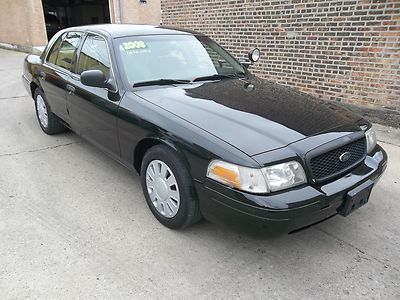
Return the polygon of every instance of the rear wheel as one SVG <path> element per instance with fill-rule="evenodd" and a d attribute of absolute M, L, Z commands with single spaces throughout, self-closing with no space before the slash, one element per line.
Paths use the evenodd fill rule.
<path fill-rule="evenodd" d="M 146 153 L 143 159 L 141 169 L 141 181 L 144 194 L 149 207 L 155 217 L 164 225 L 173 229 L 183 228 L 188 226 L 197 222 L 202 218 L 200 213 L 199 206 L 191 176 L 186 167 L 176 153 L 165 145 L 158 145 L 149 149 Z"/>
<path fill-rule="evenodd" d="M 47 102 L 43 91 L 39 88 L 37 88 L 34 93 L 35 109 L 37 118 L 40 126 L 43 131 L 47 134 L 51 135 L 59 133 L 65 131 L 65 126 L 61 122 L 61 121 L 51 110 Z"/>

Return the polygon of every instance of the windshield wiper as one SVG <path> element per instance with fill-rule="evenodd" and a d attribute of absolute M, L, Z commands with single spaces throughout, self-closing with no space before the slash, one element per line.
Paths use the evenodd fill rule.
<path fill-rule="evenodd" d="M 227 78 L 243 78 L 245 74 L 244 73 L 241 73 L 237 74 L 216 74 L 194 78 L 193 80 L 181 79 L 159 79 L 147 81 L 139 82 L 133 84 L 133 87 L 147 86 L 158 85 L 162 85 L 181 84 L 185 84 L 194 82 L 198 81 L 215 80 Z"/>
<path fill-rule="evenodd" d="M 179 84 L 183 84 L 192 82 L 189 80 L 171 79 L 158 79 L 156 80 L 152 80 L 148 81 L 138 82 L 133 84 L 133 87 L 145 86 L 158 85 L 162 85 Z"/>
<path fill-rule="evenodd" d="M 227 78 L 243 78 L 245 74 L 244 73 L 240 73 L 238 74 L 216 74 L 205 76 L 198 77 L 193 79 L 192 82 L 201 81 L 211 80 L 215 80 Z"/>

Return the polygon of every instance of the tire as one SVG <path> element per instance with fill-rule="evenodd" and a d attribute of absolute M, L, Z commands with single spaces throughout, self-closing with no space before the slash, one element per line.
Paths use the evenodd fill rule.
<path fill-rule="evenodd" d="M 34 92 L 35 111 L 36 113 L 37 119 L 41 128 L 45 133 L 49 135 L 53 135 L 59 133 L 64 132 L 66 129 L 59 118 L 52 112 L 44 93 L 41 88 L 37 88 Z"/>
<path fill-rule="evenodd" d="M 173 229 L 177 229 L 184 228 L 197 222 L 202 219 L 192 177 L 186 167 L 176 153 L 171 149 L 164 145 L 158 145 L 149 149 L 144 156 L 141 167 L 141 180 L 143 192 L 148 205 L 151 211 L 158 221 L 167 227 Z M 163 163 L 166 167 L 165 177 L 160 170 L 165 170 Z"/>

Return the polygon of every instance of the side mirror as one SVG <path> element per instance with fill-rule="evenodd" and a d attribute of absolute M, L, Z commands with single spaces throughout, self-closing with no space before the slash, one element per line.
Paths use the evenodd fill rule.
<path fill-rule="evenodd" d="M 260 56 L 260 51 L 258 48 L 254 48 L 248 52 L 248 58 L 243 58 L 239 60 L 242 65 L 247 68 L 248 68 L 252 65 L 259 60 Z"/>
<path fill-rule="evenodd" d="M 103 88 L 109 89 L 111 91 L 115 91 L 116 89 L 114 82 L 110 79 L 107 80 L 104 74 L 101 70 L 88 70 L 83 72 L 82 71 L 80 79 L 82 83 L 83 84 L 89 86 Z"/>

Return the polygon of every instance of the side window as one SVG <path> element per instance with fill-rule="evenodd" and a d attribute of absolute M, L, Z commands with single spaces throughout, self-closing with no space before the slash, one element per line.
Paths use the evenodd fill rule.
<path fill-rule="evenodd" d="M 106 42 L 103 38 L 95 35 L 88 35 L 84 43 L 79 56 L 78 67 L 78 74 L 80 74 L 84 71 L 89 70 L 101 70 L 105 75 L 108 79 L 110 75 L 110 59 L 108 54 L 108 50 Z"/>
<path fill-rule="evenodd" d="M 49 54 L 47 57 L 47 62 L 54 64 L 56 63 L 56 62 L 58 51 L 60 47 L 62 40 L 65 35 L 64 33 L 63 35 L 59 37 L 55 43 L 53 45 L 50 51 L 49 50 Z"/>
<path fill-rule="evenodd" d="M 219 74 L 232 74 L 234 71 L 233 66 L 225 61 L 223 58 L 220 53 L 219 53 L 208 45 L 204 43 L 202 43 L 203 46 L 207 52 L 215 67 Z"/>
<path fill-rule="evenodd" d="M 55 64 L 65 69 L 70 70 L 71 70 L 71 67 L 75 52 L 78 46 L 80 38 L 82 34 L 78 32 L 69 32 L 63 42 L 61 43 Z"/>

